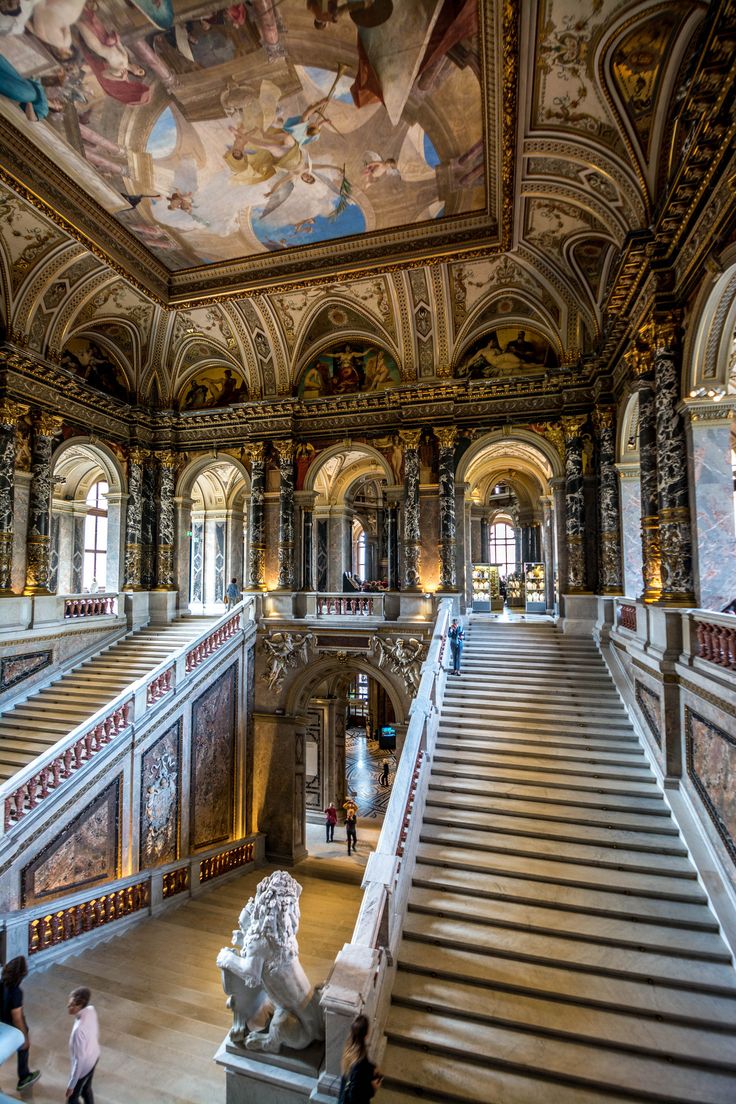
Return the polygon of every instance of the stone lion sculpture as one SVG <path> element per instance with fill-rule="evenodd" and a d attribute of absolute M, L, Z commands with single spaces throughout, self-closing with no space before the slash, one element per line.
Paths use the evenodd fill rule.
<path fill-rule="evenodd" d="M 303 888 L 285 871 L 276 871 L 261 881 L 240 914 L 231 942 L 236 949 L 224 948 L 218 953 L 217 964 L 222 973 L 223 987 L 228 996 L 227 1007 L 233 1011 L 233 1026 L 229 1034 L 231 1041 L 248 1049 L 276 1053 L 283 1047 L 301 1050 L 314 1041 L 324 1039 L 324 1022 L 318 994 L 310 984 L 300 962 L 296 935 L 300 920 L 299 897 Z"/>

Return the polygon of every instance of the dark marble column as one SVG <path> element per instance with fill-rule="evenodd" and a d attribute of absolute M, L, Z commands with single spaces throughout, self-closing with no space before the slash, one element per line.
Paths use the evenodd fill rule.
<path fill-rule="evenodd" d="M 661 596 L 662 586 L 657 481 L 656 404 L 654 387 L 653 354 L 648 344 L 642 338 L 631 355 L 632 366 L 637 379 L 639 398 L 639 434 L 640 480 L 643 598 L 645 602 L 657 602 Z"/>
<path fill-rule="evenodd" d="M 311 510 L 304 510 L 302 516 L 303 520 L 302 541 L 302 589 L 306 591 L 312 591 L 312 535 L 313 515 Z"/>
<path fill-rule="evenodd" d="M 489 526 L 487 517 L 480 517 L 480 558 L 479 562 L 484 563 L 489 563 L 490 548 L 489 543 Z"/>
<path fill-rule="evenodd" d="M 73 544 L 71 574 L 71 593 L 80 594 L 82 590 L 83 580 L 84 550 L 84 545 L 86 514 L 82 515 L 75 514 L 73 518 Z"/>
<path fill-rule="evenodd" d="M 599 524 L 599 593 L 604 594 L 623 594 L 621 542 L 621 520 L 618 481 L 615 463 L 615 433 L 614 410 L 601 407 L 594 412 L 593 423 L 598 443 L 598 502 Z"/>
<path fill-rule="evenodd" d="M 249 530 L 249 590 L 265 590 L 265 562 L 264 517 L 265 467 L 265 445 L 259 442 L 249 446 L 251 462 L 251 488 Z"/>
<path fill-rule="evenodd" d="M 167 451 L 157 454 L 158 470 L 158 499 L 156 565 L 156 590 L 175 590 L 173 554 L 175 536 L 174 515 L 174 500 L 176 455 L 172 452 Z"/>
<path fill-rule="evenodd" d="M 457 429 L 453 426 L 434 429 L 434 433 L 439 443 L 439 548 L 440 558 L 439 591 L 453 591 L 457 590 L 456 565 L 456 534 L 454 450 L 457 439 Z"/>
<path fill-rule="evenodd" d="M 387 574 L 389 590 L 397 590 L 399 586 L 398 557 L 398 503 L 390 502 L 387 509 Z"/>
<path fill-rule="evenodd" d="M 401 430 L 399 435 L 404 445 L 404 523 L 403 540 L 404 562 L 404 589 L 408 591 L 419 591 L 421 587 L 420 505 L 419 488 L 419 444 L 422 430 Z"/>
<path fill-rule="evenodd" d="M 567 569 L 566 594 L 582 593 L 586 592 L 585 548 L 584 544 L 585 534 L 584 479 L 583 471 L 582 427 L 587 419 L 587 415 L 563 417 L 561 421 L 564 436 L 565 450 L 565 529 L 567 549 Z"/>
<path fill-rule="evenodd" d="M 143 590 L 152 590 L 156 584 L 155 562 L 156 558 L 157 501 L 157 473 L 151 457 L 143 465 L 142 482 L 142 514 L 141 537 L 141 586 Z"/>
<path fill-rule="evenodd" d="M 294 463 L 295 445 L 290 439 L 273 442 L 279 456 L 280 489 L 279 506 L 278 565 L 278 589 L 290 591 L 294 590 L 294 472 Z"/>
<path fill-rule="evenodd" d="M 143 514 L 143 468 L 145 460 L 150 454 L 139 448 L 135 447 L 130 450 L 128 461 L 128 498 L 126 510 L 126 523 L 124 585 L 123 589 L 134 591 L 142 589 L 142 536 Z"/>
<path fill-rule="evenodd" d="M 28 413 L 28 407 L 6 399 L 0 403 L 0 596 L 13 596 L 11 585 L 15 473 L 16 451 L 16 429 L 19 418 Z"/>
<path fill-rule="evenodd" d="M 53 439 L 62 429 L 62 418 L 43 413 L 39 416 L 35 426 L 33 444 L 27 538 L 27 561 L 24 594 L 29 595 L 48 594 L 50 562 L 50 509 L 52 485 L 51 457 L 53 450 Z"/>
<path fill-rule="evenodd" d="M 695 605 L 691 520 L 688 482 L 687 449 L 684 420 L 678 409 L 680 397 L 681 357 L 678 320 L 673 314 L 665 318 L 655 320 L 654 336 L 655 346 L 656 441 L 657 451 L 657 486 L 662 582 L 662 601 L 669 605 L 691 606 Z"/>

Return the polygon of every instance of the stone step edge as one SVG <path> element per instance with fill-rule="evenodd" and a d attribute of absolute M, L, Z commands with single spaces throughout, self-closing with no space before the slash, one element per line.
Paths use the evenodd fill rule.
<path fill-rule="evenodd" d="M 488 776 L 480 776 L 477 781 L 490 785 L 494 783 L 522 785 L 533 787 L 546 787 L 550 789 L 562 789 L 584 793 L 608 794 L 613 796 L 639 798 L 647 800 L 656 797 L 661 797 L 661 793 L 654 778 L 649 785 L 653 793 L 623 788 L 606 789 L 600 783 L 619 781 L 614 778 L 595 778 L 596 785 L 582 785 L 560 780 L 539 780 L 522 777 L 508 777 L 492 774 Z M 439 777 L 454 779 L 473 778 L 473 776 L 439 767 L 433 763 L 431 774 L 432 779 Z M 574 779 L 586 777 L 584 772 L 558 772 L 562 775 L 566 773 Z M 500 766 L 495 769 L 505 769 L 511 771 L 516 768 Z M 487 789 L 486 796 L 491 796 Z"/>
<path fill-rule="evenodd" d="M 453 789 L 451 784 L 440 784 L 430 777 L 429 788 L 441 792 L 448 792 L 464 797 L 469 795 L 480 796 L 486 801 L 521 800 L 543 804 L 553 804 L 613 812 L 632 812 L 628 807 L 617 806 L 607 803 L 587 803 L 581 801 L 560 800 L 554 796 L 519 795 L 518 793 L 501 793 L 497 791 L 489 792 L 489 787 Z M 671 811 L 658 793 L 657 809 L 636 810 L 636 815 L 664 817 L 671 818 Z M 609 798 L 626 796 L 642 801 L 650 801 L 654 798 L 637 794 L 633 795 L 617 791 L 607 791 Z M 571 790 L 577 793 L 584 794 L 588 793 L 587 789 L 572 787 L 551 787 Z M 525 781 L 525 785 L 529 786 L 541 784 Z M 510 780 L 496 780 L 508 785 Z M 605 791 L 598 791 L 602 796 Z"/>
<path fill-rule="evenodd" d="M 525 812 L 500 808 L 482 810 L 494 815 L 505 816 L 510 818 L 548 820 L 553 823 L 572 824 L 579 824 L 583 826 L 602 827 L 601 821 L 580 817 L 554 815 L 549 813 Z M 646 834 L 656 834 L 669 835 L 680 838 L 679 830 L 675 826 L 671 827 L 642 825 L 634 826 L 611 824 L 605 826 L 615 829 Z M 470 811 L 477 810 L 477 802 L 457 803 L 449 806 L 435 798 L 428 792 L 425 805 L 425 809 L 430 806 L 448 809 L 448 811 Z M 534 800 L 532 799 L 519 799 L 511 795 L 505 800 Z M 618 812 L 618 810 L 602 809 L 608 812 Z"/>

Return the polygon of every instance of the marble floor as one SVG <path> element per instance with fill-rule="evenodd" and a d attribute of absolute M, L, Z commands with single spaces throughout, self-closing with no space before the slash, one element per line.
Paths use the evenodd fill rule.
<path fill-rule="evenodd" d="M 365 738 L 364 728 L 348 728 L 346 735 L 346 776 L 347 790 L 354 798 L 358 806 L 358 818 L 382 823 L 389 800 L 397 765 L 397 761 L 394 753 L 380 750 L 377 741 Z M 379 780 L 382 771 L 383 761 L 387 756 L 390 764 L 389 786 L 381 786 Z"/>
<path fill-rule="evenodd" d="M 225 1104 L 224 1072 L 211 1061 L 231 1022 L 215 963 L 217 951 L 228 942 L 239 912 L 260 879 L 274 867 L 266 867 L 233 879 L 155 919 L 144 920 L 124 934 L 43 970 L 38 961 L 30 960 L 31 972 L 24 984 L 25 1009 L 32 1035 L 31 1067 L 42 1069 L 42 1079 L 21 1098 L 39 1104 L 63 1102 L 69 1066 L 68 1039 L 72 1023 L 65 1008 L 69 991 L 76 986 L 89 985 L 100 1018 L 102 1054 L 94 1082 L 96 1104 Z M 323 982 L 337 953 L 350 938 L 362 895 L 359 885 L 315 877 L 315 863 L 308 869 L 299 868 L 292 871 L 303 887 L 299 939 L 302 962 L 312 983 Z M 17 1096 L 14 1058 L 0 1068 L 0 1086 L 8 1095 Z"/>

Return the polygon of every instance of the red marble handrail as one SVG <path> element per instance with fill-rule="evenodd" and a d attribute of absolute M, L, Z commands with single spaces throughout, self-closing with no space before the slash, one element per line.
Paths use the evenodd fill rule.
<path fill-rule="evenodd" d="M 201 663 L 222 646 L 240 629 L 241 619 L 241 614 L 237 613 L 196 645 L 186 654 L 185 669 L 187 673 L 193 670 Z"/>
<path fill-rule="evenodd" d="M 6 832 L 59 787 L 68 778 L 90 760 L 106 745 L 129 726 L 133 713 L 133 697 L 118 705 L 75 740 L 42 766 L 6 797 L 4 804 L 4 831 Z"/>
<path fill-rule="evenodd" d="M 64 619 L 73 619 L 85 617 L 114 615 L 115 609 L 116 595 L 98 594 L 100 595 L 81 595 L 71 596 L 64 599 Z"/>
<path fill-rule="evenodd" d="M 635 632 L 637 627 L 637 609 L 635 605 L 627 604 L 621 604 L 618 608 L 618 626 L 629 630 Z"/>
<path fill-rule="evenodd" d="M 30 921 L 28 927 L 28 955 L 33 955 L 51 947 L 61 944 L 120 919 L 132 913 L 149 907 L 151 898 L 150 880 L 146 880 L 99 895 L 90 900 L 75 904 Z"/>
<path fill-rule="evenodd" d="M 697 619 L 696 623 L 697 629 L 698 655 L 701 659 L 732 671 L 736 671 L 736 618 L 734 626 L 708 622 Z"/>
<path fill-rule="evenodd" d="M 146 699 L 149 705 L 156 702 L 167 693 L 173 689 L 172 680 L 172 676 L 174 672 L 174 666 L 172 665 L 155 677 L 148 685 Z"/>
<path fill-rule="evenodd" d="M 372 616 L 374 612 L 374 595 L 341 595 L 317 594 L 316 605 L 318 616 L 330 615 L 363 616 Z"/>

